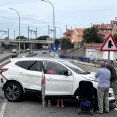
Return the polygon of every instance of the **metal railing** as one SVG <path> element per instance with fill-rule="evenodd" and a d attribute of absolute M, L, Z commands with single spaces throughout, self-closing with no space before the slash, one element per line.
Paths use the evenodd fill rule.
<path fill-rule="evenodd" d="M 21 42 L 34 43 L 49 43 L 51 44 L 55 41 L 47 40 L 36 40 L 24 39 L 20 39 L 20 41 Z M 14 42 L 18 43 L 19 41 L 19 40 L 2 40 L 4 39 L 0 40 L 0 42 Z"/>
<path fill-rule="evenodd" d="M 98 58 L 94 58 L 92 61 L 91 58 L 87 57 L 79 56 L 78 57 L 74 56 L 68 56 L 60 55 L 59 57 L 64 59 L 68 59 L 72 61 L 78 61 L 86 63 L 93 64 L 93 66 L 98 66 L 99 68 L 100 61 L 101 61 L 103 60 Z M 109 63 L 115 67 L 116 67 L 117 70 L 117 61 L 115 60 L 110 60 Z M 107 59 L 103 59 L 106 63 L 107 61 Z"/>

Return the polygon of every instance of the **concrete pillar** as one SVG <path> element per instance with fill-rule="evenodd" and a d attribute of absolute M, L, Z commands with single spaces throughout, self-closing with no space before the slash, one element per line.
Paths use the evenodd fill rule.
<path fill-rule="evenodd" d="M 25 49 L 25 42 L 24 44 L 24 51 Z"/>
<path fill-rule="evenodd" d="M 48 49 L 50 49 L 52 45 L 50 44 L 48 44 Z"/>

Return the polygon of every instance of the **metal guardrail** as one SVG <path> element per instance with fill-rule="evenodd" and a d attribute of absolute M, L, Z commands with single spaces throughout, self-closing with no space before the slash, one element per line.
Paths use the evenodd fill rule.
<path fill-rule="evenodd" d="M 82 62 L 89 63 L 93 64 L 93 66 L 99 66 L 101 59 L 97 59 L 91 60 L 90 58 L 81 56 L 78 57 L 74 56 L 67 56 L 61 55 L 58 57 L 65 59 L 71 59 L 72 61 L 75 60 Z M 117 61 L 113 60 L 110 60 L 109 63 L 115 67 L 116 67 L 117 70 Z M 104 59 L 105 62 L 108 62 L 106 61 L 108 60 Z"/>

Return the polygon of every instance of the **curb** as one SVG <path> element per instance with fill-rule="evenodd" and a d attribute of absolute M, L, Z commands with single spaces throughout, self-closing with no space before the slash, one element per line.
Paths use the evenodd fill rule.
<path fill-rule="evenodd" d="M 6 60 L 12 58 L 12 55 L 9 55 L 5 57 L 1 59 L 0 58 L 0 63 L 1 63 Z M 32 57 L 36 55 L 37 54 L 31 54 L 29 55 L 25 56 L 27 57 Z"/>
<path fill-rule="evenodd" d="M 12 55 L 10 55 L 5 57 L 1 59 L 0 58 L 0 63 L 12 57 Z"/>

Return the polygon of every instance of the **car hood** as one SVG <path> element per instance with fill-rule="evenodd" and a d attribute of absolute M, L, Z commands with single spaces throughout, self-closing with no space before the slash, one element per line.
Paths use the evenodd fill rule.
<path fill-rule="evenodd" d="M 81 74 L 81 76 L 87 80 L 96 81 L 95 77 L 95 73 L 91 72 L 90 74 Z"/>

